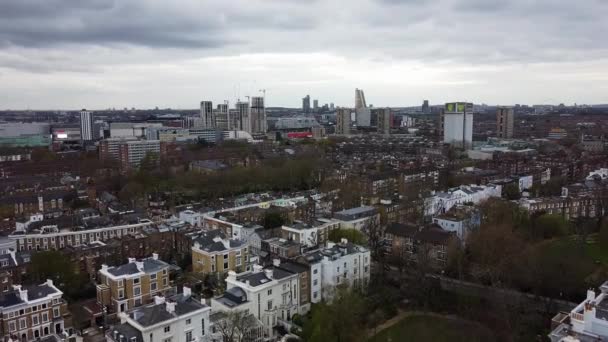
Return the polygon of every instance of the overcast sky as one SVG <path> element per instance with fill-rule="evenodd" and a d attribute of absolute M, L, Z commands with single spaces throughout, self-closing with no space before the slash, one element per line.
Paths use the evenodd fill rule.
<path fill-rule="evenodd" d="M 418 106 L 425 98 L 436 104 L 457 99 L 489 104 L 542 103 L 608 103 L 608 0 L 221 0 L 0 0 L 0 109 L 94 109 L 132 107 L 195 108 L 200 100 L 206 99 L 218 102 L 260 94 L 259 89 L 267 89 L 267 106 L 301 106 L 301 98 L 307 94 L 323 103 L 353 107 L 355 87 L 364 89 L 368 103 L 377 106 Z"/>

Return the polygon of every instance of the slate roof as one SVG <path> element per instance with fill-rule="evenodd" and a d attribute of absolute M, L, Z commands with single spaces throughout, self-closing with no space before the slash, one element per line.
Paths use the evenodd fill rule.
<path fill-rule="evenodd" d="M 141 325 L 144 326 L 150 326 L 187 314 L 206 307 L 206 305 L 195 300 L 190 296 L 185 296 L 182 294 L 178 294 L 167 299 L 167 301 L 175 302 L 175 311 L 172 313 L 168 312 L 166 308 L 166 303 L 160 304 L 152 304 L 145 306 L 139 308 L 130 313 L 130 317 Z"/>
<path fill-rule="evenodd" d="M 148 258 L 143 260 L 143 269 L 139 270 L 135 262 L 129 263 L 114 267 L 109 267 L 108 270 L 109 273 L 115 276 L 120 276 L 127 275 L 136 274 L 142 271 L 146 273 L 155 273 L 170 265 L 161 260 L 156 260 L 152 258 Z"/>
<path fill-rule="evenodd" d="M 385 233 L 397 236 L 408 237 L 414 236 L 417 231 L 418 231 L 418 227 L 417 226 L 412 224 L 392 223 L 387 228 L 385 232 Z"/>
<path fill-rule="evenodd" d="M 44 284 L 28 286 L 24 286 L 23 289 L 28 291 L 28 299 L 30 301 L 45 297 L 52 294 L 59 293 L 57 289 L 48 285 L 49 284 L 44 283 Z M 0 294 L 0 308 L 7 308 L 24 302 L 19 296 L 19 290 L 11 290 L 11 291 Z"/>
<path fill-rule="evenodd" d="M 224 251 L 230 248 L 234 248 L 242 246 L 243 242 L 237 239 L 231 239 L 227 240 L 228 244 L 227 246 L 223 243 L 226 241 L 226 237 L 224 233 L 219 229 L 203 232 L 196 237 L 193 241 L 200 244 L 201 249 L 207 252 L 219 252 Z M 222 240 L 220 241 L 216 241 L 216 237 Z"/>

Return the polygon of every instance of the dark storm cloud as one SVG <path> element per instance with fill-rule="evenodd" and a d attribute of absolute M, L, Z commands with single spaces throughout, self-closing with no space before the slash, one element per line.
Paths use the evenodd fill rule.
<path fill-rule="evenodd" d="M 7 46 L 40 47 L 67 44 L 100 45 L 125 44 L 162 48 L 215 48 L 245 40 L 239 37 L 231 38 L 229 33 L 236 29 L 242 29 L 245 37 L 248 29 L 289 30 L 311 29 L 315 19 L 302 13 L 283 14 L 280 10 L 273 14 L 266 11 L 268 5 L 247 7 L 217 6 L 222 3 L 204 5 L 211 2 L 190 1 L 186 3 L 137 0 L 120 1 L 108 0 L 52 0 L 44 1 L 22 0 L 5 0 L 0 2 L 0 45 Z"/>

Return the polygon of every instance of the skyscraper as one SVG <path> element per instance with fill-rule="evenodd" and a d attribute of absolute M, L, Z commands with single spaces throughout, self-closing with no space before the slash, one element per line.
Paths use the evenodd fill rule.
<path fill-rule="evenodd" d="M 389 135 L 390 134 L 391 124 L 391 112 L 390 108 L 384 108 L 380 109 L 375 109 L 377 110 L 378 118 L 378 127 L 377 132 L 385 135 Z"/>
<path fill-rule="evenodd" d="M 422 113 L 426 114 L 430 113 L 429 101 L 428 100 L 424 100 L 422 106 L 421 111 L 422 109 Z"/>
<path fill-rule="evenodd" d="M 84 141 L 89 141 L 93 140 L 93 125 L 91 113 L 91 112 L 85 110 L 84 108 L 80 113 L 80 124 L 81 140 Z"/>
<path fill-rule="evenodd" d="M 457 103 L 446 103 L 444 109 L 444 142 L 460 148 L 469 149 L 472 147 L 473 117 L 473 103 L 455 102 Z"/>
<path fill-rule="evenodd" d="M 336 134 L 343 135 L 350 135 L 351 113 L 351 108 L 339 108 L 336 112 Z"/>
<path fill-rule="evenodd" d="M 236 104 L 237 115 L 236 120 L 236 124 L 235 129 L 244 131 L 252 133 L 251 132 L 250 107 L 249 102 L 239 101 Z"/>
<path fill-rule="evenodd" d="M 216 127 L 220 130 L 228 130 L 230 126 L 229 124 L 230 120 L 229 115 L 229 108 L 227 100 L 226 102 L 222 104 L 218 104 L 214 114 L 215 118 Z"/>
<path fill-rule="evenodd" d="M 266 133 L 267 129 L 267 125 L 266 114 L 265 110 L 264 97 L 252 97 L 251 100 L 250 116 L 251 124 L 251 129 L 250 133 Z"/>
<path fill-rule="evenodd" d="M 355 106 L 356 120 L 357 126 L 370 126 L 371 122 L 371 110 L 367 107 L 364 92 L 360 89 L 355 89 Z"/>
<path fill-rule="evenodd" d="M 307 95 L 302 99 L 303 103 L 302 108 L 304 113 L 310 113 L 310 108 L 311 110 L 310 103 L 310 95 Z"/>
<path fill-rule="evenodd" d="M 315 112 L 318 111 L 319 107 L 319 103 L 318 99 L 314 99 L 313 102 L 313 108 Z"/>
<path fill-rule="evenodd" d="M 365 98 L 363 90 L 357 88 L 355 91 L 355 109 L 366 107 L 367 107 Z"/>
<path fill-rule="evenodd" d="M 212 102 L 210 101 L 201 101 L 200 106 L 200 114 L 202 121 L 202 128 L 215 128 L 215 118 L 214 116 Z"/>
<path fill-rule="evenodd" d="M 496 117 L 497 123 L 496 121 L 497 127 L 497 137 L 507 139 L 513 138 L 514 118 L 514 111 L 512 107 L 498 107 Z"/>

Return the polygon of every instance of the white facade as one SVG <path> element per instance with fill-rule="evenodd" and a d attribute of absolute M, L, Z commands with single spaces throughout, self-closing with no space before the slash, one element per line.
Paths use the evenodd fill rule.
<path fill-rule="evenodd" d="M 318 221 L 313 225 L 309 225 L 298 222 L 294 222 L 294 224 L 290 226 L 282 225 L 282 230 L 287 233 L 287 238 L 308 247 L 315 247 L 319 245 L 321 236 L 325 236 L 326 238 L 331 230 L 339 229 L 341 222 L 334 219 L 330 219 L 328 220 Z"/>
<path fill-rule="evenodd" d="M 164 297 L 155 297 L 155 303 L 134 310 L 131 314 L 120 313 L 121 324 L 109 330 L 106 336 L 107 341 L 114 342 L 129 342 L 138 340 L 131 340 L 134 336 L 129 334 L 135 330 L 140 333 L 143 342 L 167 341 L 174 342 L 202 342 L 211 340 L 210 321 L 210 307 L 200 303 L 192 298 L 184 299 L 183 298 L 191 295 L 190 289 L 184 288 L 184 294 L 178 296 L 177 302 L 170 299 L 165 300 Z M 166 310 L 168 319 L 162 319 L 154 320 L 149 324 L 143 324 L 142 318 L 146 315 L 153 315 L 160 310 Z M 183 304 L 178 301 L 191 301 L 188 308 L 182 311 L 177 307 Z M 124 329 L 124 325 L 128 325 L 130 329 Z"/>
<path fill-rule="evenodd" d="M 346 239 L 342 239 L 341 243 L 336 244 L 331 242 L 327 242 L 327 247 L 320 250 L 305 254 L 304 257 L 309 263 L 311 267 L 311 302 L 316 303 L 322 300 L 331 301 L 335 293 L 336 287 L 340 285 L 345 285 L 351 287 L 367 286 L 370 280 L 371 262 L 371 255 L 369 250 L 363 247 L 349 243 Z"/>
<path fill-rule="evenodd" d="M 83 109 L 80 113 L 80 123 L 81 139 L 84 141 L 89 141 L 93 140 L 93 123 L 92 119 L 91 112 L 87 111 Z"/>
<path fill-rule="evenodd" d="M 444 120 L 444 138 L 443 142 L 459 147 L 463 147 L 462 143 L 464 139 L 466 149 L 469 149 L 472 145 L 473 121 L 473 113 L 467 113 L 465 118 L 465 113 L 445 113 Z"/>
<path fill-rule="evenodd" d="M 596 170 L 589 173 L 589 175 L 585 178 L 588 180 L 592 180 L 596 178 L 598 178 L 602 180 L 604 180 L 608 179 L 608 168 L 602 168 L 597 170 Z"/>
<path fill-rule="evenodd" d="M 533 184 L 533 176 L 531 175 L 527 175 L 529 176 L 519 176 L 518 179 L 518 187 L 520 192 L 522 192 L 531 188 L 532 188 Z"/>
<path fill-rule="evenodd" d="M 425 211 L 427 215 L 434 215 L 447 212 L 455 205 L 469 203 L 478 204 L 492 197 L 500 198 L 502 194 L 502 185 L 489 184 L 484 186 L 482 185 L 463 185 L 459 187 L 449 189 L 447 192 L 441 192 L 436 194 L 428 199 Z"/>
<path fill-rule="evenodd" d="M 114 138 L 115 137 L 128 137 L 145 138 L 148 128 L 155 127 L 162 127 L 162 123 L 144 123 L 122 122 L 114 122 L 110 124 L 110 136 Z"/>
<path fill-rule="evenodd" d="M 588 290 L 586 299 L 576 307 L 567 315 L 559 314 L 553 318 L 553 323 L 558 324 L 556 328 L 550 333 L 549 337 L 552 342 L 581 341 L 604 341 L 608 339 L 608 282 L 605 282 L 600 288 L 601 292 L 597 297 L 594 290 Z"/>
<path fill-rule="evenodd" d="M 294 274 L 279 270 L 273 267 L 263 269 L 258 265 L 254 265 L 254 271 L 241 273 L 237 275 L 234 271 L 230 271 L 226 280 L 228 295 L 212 299 L 212 310 L 225 312 L 234 311 L 242 311 L 252 314 L 263 324 L 266 336 L 274 336 L 274 327 L 282 321 L 288 322 L 295 313 L 300 314 L 299 292 L 300 287 L 298 274 Z M 234 301 L 235 294 L 241 300 Z"/>
<path fill-rule="evenodd" d="M 141 161 L 145 158 L 148 153 L 160 154 L 160 140 L 139 140 L 137 141 L 130 141 L 126 142 L 127 148 L 127 160 L 130 166 L 135 167 L 139 167 Z"/>
<path fill-rule="evenodd" d="M 192 210 L 186 210 L 179 212 L 178 217 L 179 221 L 183 221 L 188 223 L 194 227 L 203 227 L 203 221 L 204 213 L 196 212 Z"/>

